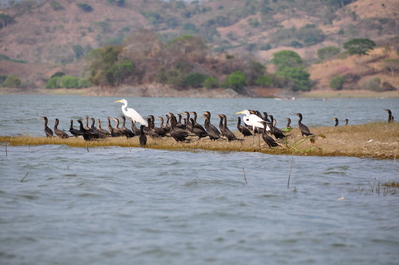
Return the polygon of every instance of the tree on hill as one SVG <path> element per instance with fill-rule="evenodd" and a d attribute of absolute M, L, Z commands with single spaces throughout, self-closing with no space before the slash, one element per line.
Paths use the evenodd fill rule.
<path fill-rule="evenodd" d="M 377 44 L 373 41 L 369 39 L 353 39 L 349 41 L 345 43 L 344 43 L 343 47 L 345 48 L 350 55 L 360 55 L 358 56 L 364 55 L 368 55 L 369 51 L 373 50 L 376 45 Z"/>
<path fill-rule="evenodd" d="M 306 71 L 302 65 L 302 59 L 297 53 L 288 50 L 284 50 L 273 54 L 272 62 L 278 67 L 278 69 L 275 74 L 279 77 L 282 77 L 284 80 L 285 87 L 290 89 L 294 91 L 306 91 L 310 90 L 310 74 Z"/>
<path fill-rule="evenodd" d="M 319 59 L 323 61 L 323 60 L 331 58 L 336 55 L 339 54 L 340 50 L 338 47 L 330 46 L 329 46 L 322 48 L 318 49 L 317 54 Z"/>
<path fill-rule="evenodd" d="M 273 54 L 273 57 L 272 62 L 280 69 L 286 67 L 295 67 L 303 64 L 302 58 L 296 53 L 296 52 L 288 50 L 284 50 Z"/>

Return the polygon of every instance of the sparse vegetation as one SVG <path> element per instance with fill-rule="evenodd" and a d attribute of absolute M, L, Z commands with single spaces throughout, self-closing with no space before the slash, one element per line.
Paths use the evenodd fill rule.
<path fill-rule="evenodd" d="M 87 12 L 92 12 L 94 10 L 90 5 L 83 3 L 78 3 L 77 5 L 82 11 Z"/>
<path fill-rule="evenodd" d="M 7 77 L 3 83 L 3 86 L 6 87 L 13 87 L 11 88 L 19 87 L 21 84 L 21 80 L 16 76 L 14 75 L 11 75 L 7 76 Z"/>
<path fill-rule="evenodd" d="M 329 84 L 331 89 L 336 90 L 341 90 L 343 87 L 344 81 L 345 83 L 345 78 L 342 76 L 336 76 L 331 79 Z"/>

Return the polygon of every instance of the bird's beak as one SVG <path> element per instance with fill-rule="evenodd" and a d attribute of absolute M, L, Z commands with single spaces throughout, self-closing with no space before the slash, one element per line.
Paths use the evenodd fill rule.
<path fill-rule="evenodd" d="M 121 100 L 117 100 L 119 101 L 114 101 L 114 103 L 121 102 Z"/>
<path fill-rule="evenodd" d="M 235 114 L 242 114 L 244 112 L 242 111 L 238 112 Z"/>

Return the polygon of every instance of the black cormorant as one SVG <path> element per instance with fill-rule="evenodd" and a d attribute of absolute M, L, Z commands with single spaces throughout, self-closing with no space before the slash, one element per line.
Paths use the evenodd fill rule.
<path fill-rule="evenodd" d="M 121 115 L 123 116 L 120 116 L 122 120 L 122 125 L 121 130 L 123 135 L 124 135 L 128 138 L 134 137 L 135 135 L 135 133 L 131 131 L 131 130 L 126 127 L 126 120 L 125 116 Z"/>
<path fill-rule="evenodd" d="M 204 112 L 203 116 L 205 120 L 204 123 L 205 128 L 211 140 L 216 140 L 220 138 L 221 134 L 219 130 L 213 125 L 210 123 L 210 119 L 211 115 L 209 111 L 204 111 Z"/>
<path fill-rule="evenodd" d="M 293 129 L 294 128 L 290 125 L 291 123 L 291 119 L 289 118 L 284 118 L 287 120 L 287 124 L 285 130 L 286 128 L 288 132 L 289 129 Z"/>
<path fill-rule="evenodd" d="M 313 135 L 310 131 L 308 127 L 301 122 L 303 118 L 302 114 L 300 113 L 294 113 L 299 117 L 298 124 L 299 128 L 301 132 L 302 136 L 308 136 Z"/>
<path fill-rule="evenodd" d="M 44 130 L 46 137 L 51 137 L 49 138 L 53 137 L 53 132 L 48 126 L 48 121 L 47 117 L 41 117 L 44 121 Z"/>
<path fill-rule="evenodd" d="M 345 126 L 348 125 L 349 120 L 347 119 L 345 119 Z"/>
<path fill-rule="evenodd" d="M 339 124 L 339 120 L 337 118 L 333 118 L 335 121 L 335 125 L 333 126 L 337 127 Z"/>
<path fill-rule="evenodd" d="M 79 131 L 81 130 L 75 129 L 73 127 L 73 120 L 71 119 L 70 123 L 70 127 L 69 132 L 75 137 L 83 136 L 83 132 Z"/>
<path fill-rule="evenodd" d="M 65 132 L 59 129 L 58 130 L 59 121 L 57 117 L 55 120 L 54 129 L 54 133 L 59 137 L 62 139 L 70 138 L 69 137 L 69 135 Z"/>
<path fill-rule="evenodd" d="M 247 136 L 251 136 L 253 135 L 250 130 L 245 127 L 241 125 L 241 119 L 242 118 L 238 117 L 237 126 L 237 128 L 241 134 L 245 137 Z"/>
<path fill-rule="evenodd" d="M 102 134 L 106 136 L 107 137 L 112 135 L 106 130 L 101 127 L 101 120 L 99 119 L 97 119 L 98 123 L 97 124 L 97 130 L 101 132 Z"/>
<path fill-rule="evenodd" d="M 139 135 L 140 133 L 140 129 L 135 126 L 136 122 L 131 118 L 129 118 L 132 124 L 131 126 L 132 130 L 132 131 L 135 135 Z"/>
<path fill-rule="evenodd" d="M 198 138 L 199 141 L 200 139 L 205 137 L 209 135 L 208 134 L 205 130 L 204 128 L 197 127 L 195 126 L 195 122 L 193 118 L 190 118 L 191 125 L 190 127 L 190 131 L 195 134 Z"/>
<path fill-rule="evenodd" d="M 262 121 L 264 122 L 260 122 L 264 125 L 264 129 L 262 134 L 262 138 L 265 142 L 270 148 L 272 147 L 276 147 L 280 145 L 273 139 L 273 138 L 269 136 L 266 130 L 266 125 L 267 127 L 266 121 Z"/>
<path fill-rule="evenodd" d="M 108 120 L 108 128 L 112 137 L 117 137 L 122 136 L 121 132 L 117 130 L 115 129 L 117 128 L 112 127 L 111 123 L 111 119 L 113 118 L 109 117 L 107 118 Z"/>
<path fill-rule="evenodd" d="M 273 134 L 276 139 L 282 139 L 286 137 L 281 129 L 277 128 L 276 126 L 277 122 L 272 115 L 269 115 L 271 122 L 270 130 L 271 134 Z"/>
<path fill-rule="evenodd" d="M 150 130 L 151 130 L 161 137 L 165 137 L 166 136 L 166 132 L 163 128 L 159 127 L 156 127 L 155 124 L 155 119 L 153 115 L 149 115 L 149 117 L 151 121 L 151 125 Z"/>
<path fill-rule="evenodd" d="M 220 118 L 220 123 L 222 126 L 221 133 L 222 131 L 223 136 L 225 136 L 226 137 L 228 141 L 241 140 L 243 139 L 238 139 L 235 135 L 235 134 L 231 132 L 227 126 L 227 119 L 226 115 L 222 114 L 218 114 L 218 115 Z"/>
<path fill-rule="evenodd" d="M 394 116 L 393 118 L 392 113 L 390 109 L 386 109 L 384 110 L 388 112 L 388 123 L 394 122 Z"/>
<path fill-rule="evenodd" d="M 82 135 L 85 141 L 89 141 L 94 139 L 99 137 L 98 136 L 98 135 L 92 133 L 85 129 L 83 125 L 83 121 L 84 120 L 80 119 L 78 121 L 80 125 L 80 130 L 82 133 Z"/>
<path fill-rule="evenodd" d="M 192 121 L 193 127 L 194 127 L 198 128 L 204 131 L 205 131 L 205 128 L 197 122 L 197 114 L 195 111 L 190 113 L 193 114 L 193 123 Z"/>
<path fill-rule="evenodd" d="M 139 140 L 140 146 L 143 146 L 147 144 L 147 137 L 145 133 L 144 132 L 144 127 L 146 126 L 142 125 L 140 127 L 140 131 Z"/>
<path fill-rule="evenodd" d="M 188 132 L 182 129 L 176 127 L 177 121 L 173 113 L 169 113 L 170 117 L 170 121 L 171 127 L 170 134 L 176 141 L 177 142 L 181 142 L 186 141 L 189 134 L 188 133 Z"/>

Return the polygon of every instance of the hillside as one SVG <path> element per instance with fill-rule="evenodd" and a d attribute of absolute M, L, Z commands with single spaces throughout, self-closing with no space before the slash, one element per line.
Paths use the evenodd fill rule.
<path fill-rule="evenodd" d="M 70 0 L 47 1 L 34 4 L 30 1 L 23 1 L 11 7 L 0 10 L 1 15 L 10 17 L 0 28 L 0 75 L 15 75 L 21 78 L 25 86 L 43 86 L 53 73 L 61 70 L 69 75 L 81 77 L 85 66 L 84 56 L 91 50 L 107 45 L 119 45 L 136 30 L 143 28 L 154 30 L 163 42 L 167 42 L 183 34 L 200 36 L 215 53 L 242 54 L 247 54 L 267 66 L 269 71 L 274 71 L 270 61 L 275 52 L 288 49 L 297 52 L 304 60 L 318 89 L 327 89 L 329 81 L 339 68 L 343 66 L 355 69 L 360 77 L 357 87 L 368 78 L 378 75 L 383 80 L 398 88 L 398 80 L 382 64 L 388 58 L 396 58 L 394 51 L 378 57 L 379 50 L 372 52 L 373 59 L 361 58 L 361 64 L 357 58 L 336 59 L 329 61 L 321 62 L 317 55 L 318 49 L 329 46 L 342 47 L 343 43 L 353 38 L 369 38 L 382 45 L 399 34 L 399 6 L 396 0 L 377 0 L 339 1 L 335 4 L 327 4 L 322 1 L 308 0 L 252 1 L 226 0 L 182 2 L 177 1 L 163 2 L 156 0 L 121 1 L 109 0 L 86 0 L 82 3 Z M 90 10 L 78 5 L 83 3 L 91 8 Z"/>

